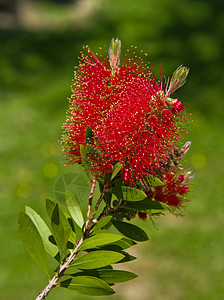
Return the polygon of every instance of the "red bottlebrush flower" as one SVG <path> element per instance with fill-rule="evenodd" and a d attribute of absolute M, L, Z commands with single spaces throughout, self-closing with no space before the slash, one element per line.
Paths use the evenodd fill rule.
<path fill-rule="evenodd" d="M 80 64 L 76 73 L 70 108 L 68 112 L 68 118 L 64 126 L 64 134 L 63 139 L 64 149 L 71 163 L 80 162 L 80 145 L 85 145 L 85 132 L 87 125 L 91 127 L 94 133 L 94 142 L 92 146 L 95 150 L 94 157 L 92 154 L 92 172 L 106 173 L 111 171 L 111 166 L 118 161 L 123 163 L 122 177 L 128 184 L 145 186 L 145 178 L 150 174 L 156 175 L 161 172 L 175 148 L 184 130 L 180 123 L 186 122 L 184 116 L 185 111 L 179 110 L 177 114 L 172 112 L 171 100 L 163 89 L 164 84 L 161 78 L 157 81 L 150 71 L 148 66 L 142 62 L 142 58 L 138 58 L 129 52 L 125 56 L 123 63 L 119 66 L 121 49 L 119 40 L 113 40 L 112 46 L 109 51 L 109 57 L 102 55 L 97 56 L 87 47 L 87 54 L 83 54 Z"/>
<path fill-rule="evenodd" d="M 176 100 L 173 104 L 173 109 L 171 110 L 175 113 L 178 113 L 184 110 L 184 108 L 183 103 L 178 100 Z"/>
<path fill-rule="evenodd" d="M 157 201 L 163 202 L 171 206 L 179 208 L 182 204 L 185 196 L 189 189 L 185 182 L 184 181 L 184 175 L 182 174 L 178 176 L 174 174 L 164 174 L 164 180 L 163 178 L 164 185 L 160 186 L 154 188 L 154 191 L 150 190 L 151 192 L 149 195 L 150 198 L 154 198 Z"/>

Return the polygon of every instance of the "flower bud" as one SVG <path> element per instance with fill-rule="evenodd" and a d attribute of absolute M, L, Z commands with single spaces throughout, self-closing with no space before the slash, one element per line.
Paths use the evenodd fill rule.
<path fill-rule="evenodd" d="M 179 154 L 182 158 L 189 150 L 191 146 L 191 142 L 189 140 L 188 143 L 187 141 L 181 149 L 179 153 Z"/>
<path fill-rule="evenodd" d="M 118 72 L 120 60 L 121 48 L 121 42 L 117 37 L 116 40 L 112 39 L 110 48 L 109 49 L 109 60 L 112 71 L 112 74 L 114 74 L 117 70 Z"/>
<path fill-rule="evenodd" d="M 185 67 L 181 66 L 179 66 L 175 72 L 173 74 L 171 78 L 169 86 L 167 91 L 166 92 L 166 96 L 168 96 L 174 92 L 179 88 L 185 84 L 187 76 L 189 72 L 189 69 Z"/>

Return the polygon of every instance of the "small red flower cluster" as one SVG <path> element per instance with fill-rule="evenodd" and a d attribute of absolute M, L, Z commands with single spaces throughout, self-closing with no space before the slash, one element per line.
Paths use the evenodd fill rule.
<path fill-rule="evenodd" d="M 110 172 L 117 161 L 123 164 L 122 176 L 126 183 L 133 185 L 147 186 L 146 179 L 150 174 L 157 175 L 163 173 L 163 167 L 167 162 L 171 153 L 175 150 L 182 134 L 185 130 L 182 125 L 186 120 L 186 113 L 182 103 L 178 100 L 169 98 L 171 92 L 173 92 L 185 82 L 188 71 L 185 67 L 178 68 L 171 79 L 169 87 L 164 88 L 165 80 L 162 80 L 162 76 L 157 80 L 142 59 L 127 51 L 123 63 L 119 66 L 121 47 L 119 40 L 113 40 L 108 57 L 102 54 L 96 55 L 87 47 L 87 54 L 82 54 L 81 62 L 75 75 L 75 79 L 68 117 L 64 127 L 63 143 L 66 154 L 70 159 L 70 163 L 81 162 L 80 153 L 80 145 L 85 145 L 85 133 L 87 126 L 91 127 L 94 133 L 94 140 L 93 145 L 94 153 L 91 157 L 91 171 L 94 173 L 98 172 L 102 174 Z"/>
<path fill-rule="evenodd" d="M 188 185 L 187 187 L 187 181 L 189 180 L 186 180 L 183 174 L 179 175 L 176 179 L 176 176 L 171 174 L 165 174 L 164 177 L 164 182 L 163 180 L 164 185 L 162 186 L 155 187 L 153 192 L 151 193 L 150 197 L 152 197 L 157 201 L 165 203 L 169 205 L 169 206 L 180 207 L 183 202 L 185 196 L 189 189 Z"/>

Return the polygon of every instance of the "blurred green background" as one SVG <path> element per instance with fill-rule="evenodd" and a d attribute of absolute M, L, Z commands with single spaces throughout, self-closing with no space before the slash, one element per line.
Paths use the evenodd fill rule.
<path fill-rule="evenodd" d="M 95 52 L 101 46 L 108 47 L 112 37 L 121 39 L 123 51 L 132 45 L 149 54 L 147 58 L 159 72 L 162 64 L 164 75 L 169 76 L 181 64 L 190 68 L 188 82 L 175 94 L 180 100 L 189 104 L 189 110 L 192 114 L 193 121 L 189 126 L 186 140 L 192 140 L 192 147 L 186 158 L 186 166 L 192 166 L 197 172 L 191 186 L 192 191 L 189 195 L 191 202 L 187 204 L 185 216 L 177 218 L 168 214 L 156 220 L 157 231 L 150 222 L 141 223 L 150 235 L 150 241 L 134 247 L 131 253 L 139 257 L 135 261 L 127 264 L 126 268 L 137 273 L 140 277 L 133 281 L 119 285 L 115 288 L 117 292 L 111 299 L 172 300 L 222 300 L 224 293 L 224 228 L 223 173 L 224 164 L 223 115 L 223 94 L 224 78 L 223 74 L 224 18 L 224 8 L 223 1 L 211 0 L 159 0 L 101 0 L 53 1 L 0 0 L 0 182 L 0 232 L 1 246 L 0 283 L 2 299 L 33 299 L 47 283 L 46 278 L 25 252 L 18 237 L 17 228 L 17 212 L 27 204 L 45 216 L 43 202 L 47 194 L 52 192 L 57 177 L 71 171 L 73 167 L 65 167 L 60 163 L 61 157 L 59 142 L 61 131 L 61 126 L 65 119 L 74 67 L 78 62 L 78 57 L 83 45 L 89 44 Z M 66 290 L 54 289 L 47 299 L 91 299 Z"/>

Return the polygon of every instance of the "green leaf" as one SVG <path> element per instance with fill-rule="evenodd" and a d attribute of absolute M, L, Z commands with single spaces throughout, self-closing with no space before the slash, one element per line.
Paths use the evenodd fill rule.
<path fill-rule="evenodd" d="M 59 209 L 58 204 L 57 204 L 54 209 L 52 214 L 51 223 L 52 231 L 57 244 L 59 248 L 60 256 L 60 257 L 62 261 L 63 257 L 67 255 L 67 244 L 71 231 L 71 227 L 67 227 L 65 228 L 62 221 L 63 215 L 62 211 L 60 210 Z"/>
<path fill-rule="evenodd" d="M 124 255 L 120 253 L 114 251 L 96 250 L 98 251 L 93 251 L 82 256 L 74 260 L 72 264 L 72 266 L 77 268 L 84 269 L 92 269 L 101 268 L 111 264 L 116 263 L 123 259 Z"/>
<path fill-rule="evenodd" d="M 144 199 L 146 200 L 134 202 L 130 202 L 126 203 L 125 207 L 133 209 L 138 211 L 150 213 L 156 213 L 163 212 L 169 209 L 169 206 L 166 204 L 161 202 L 155 201 L 148 199 Z"/>
<path fill-rule="evenodd" d="M 131 247 L 131 246 L 136 244 L 137 243 L 133 241 L 125 238 L 122 238 L 122 239 L 113 243 L 101 246 L 100 245 L 100 249 L 116 251 L 123 250 L 128 248 Z"/>
<path fill-rule="evenodd" d="M 66 203 L 67 207 L 73 219 L 77 225 L 81 228 L 83 227 L 84 221 L 81 209 L 78 202 L 77 201 L 73 195 L 67 190 L 66 191 L 65 195 Z"/>
<path fill-rule="evenodd" d="M 112 193 L 118 197 L 118 199 L 121 199 L 127 201 L 141 201 L 146 198 L 147 198 L 147 195 L 141 190 L 125 186 L 117 187 L 118 186 L 111 188 Z"/>
<path fill-rule="evenodd" d="M 32 258 L 36 263 L 43 271 L 49 277 L 48 265 L 47 263 L 46 252 L 40 235 L 36 227 L 28 215 L 22 211 L 19 211 L 18 216 L 18 228 L 20 237 L 25 248 L 27 252 Z"/>
<path fill-rule="evenodd" d="M 122 270 L 107 270 L 101 269 L 103 270 L 98 270 L 98 273 L 101 279 L 105 281 L 105 282 L 109 284 L 123 282 L 131 280 L 137 277 L 137 275 L 131 272 L 126 271 Z"/>
<path fill-rule="evenodd" d="M 91 127 L 89 126 L 87 126 L 85 134 L 85 137 L 86 145 L 88 144 L 92 144 L 94 135 L 94 133 Z"/>
<path fill-rule="evenodd" d="M 115 242 L 123 238 L 122 237 L 122 236 L 117 234 L 109 233 L 99 233 L 91 237 L 86 239 L 80 246 L 78 249 L 78 251 L 85 250 L 99 246 Z"/>
<path fill-rule="evenodd" d="M 123 164 L 122 164 L 118 162 L 119 163 L 116 163 L 113 169 L 111 176 L 111 180 L 117 175 L 123 166 Z"/>
<path fill-rule="evenodd" d="M 124 258 L 120 261 L 117 263 L 123 263 L 132 261 L 136 259 L 136 257 L 132 255 L 131 256 L 128 252 L 124 251 L 120 251 L 118 252 L 124 255 Z"/>
<path fill-rule="evenodd" d="M 149 175 L 147 179 L 148 183 L 151 187 L 154 187 L 164 185 L 164 183 L 158 178 L 152 175 Z"/>
<path fill-rule="evenodd" d="M 144 230 L 143 230 L 135 225 L 126 222 L 118 221 L 113 221 L 112 223 L 118 231 L 122 233 L 124 235 L 131 239 L 138 241 L 144 241 L 148 240 L 148 237 Z"/>
<path fill-rule="evenodd" d="M 112 217 L 113 216 L 107 216 L 103 218 L 96 223 L 93 228 L 93 231 L 95 231 L 104 227 L 111 221 Z"/>
<path fill-rule="evenodd" d="M 50 242 L 49 238 L 53 235 L 52 234 L 50 230 L 44 221 L 40 216 L 40 215 L 36 213 L 33 209 L 27 206 L 25 208 L 25 212 L 30 218 L 36 227 L 42 239 L 44 246 L 45 250 L 53 257 L 55 257 L 59 251 L 57 246 Z"/>
<path fill-rule="evenodd" d="M 56 203 L 49 199 L 46 199 L 45 205 L 47 213 L 50 219 L 51 219 L 53 211 L 56 205 Z"/>
<path fill-rule="evenodd" d="M 98 278 L 89 276 L 79 276 L 81 277 L 76 277 L 68 279 L 64 281 L 60 282 L 60 286 L 66 288 L 67 288 L 81 294 L 97 296 L 104 295 L 111 295 L 115 293 L 113 289 L 106 283 L 102 280 Z"/>
<path fill-rule="evenodd" d="M 133 279 L 137 277 L 137 275 L 131 272 L 120 270 L 106 269 L 102 268 L 104 269 L 92 270 L 84 270 L 84 271 L 71 274 L 68 275 L 73 277 L 82 276 L 93 276 L 101 279 L 107 283 L 107 284 L 111 284 L 115 283 L 124 282 Z"/>

